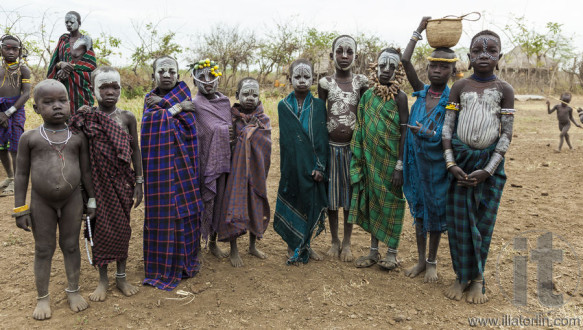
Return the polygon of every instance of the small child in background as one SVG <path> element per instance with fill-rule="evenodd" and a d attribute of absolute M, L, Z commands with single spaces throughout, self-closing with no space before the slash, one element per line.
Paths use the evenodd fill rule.
<path fill-rule="evenodd" d="M 583 127 L 576 122 L 573 116 L 573 109 L 569 105 L 572 97 L 571 93 L 566 92 L 561 95 L 561 103 L 556 105 L 552 108 L 550 108 L 550 101 L 546 100 L 548 114 L 552 114 L 556 110 L 560 134 L 560 140 L 557 152 L 561 152 L 562 147 L 565 140 L 569 148 L 569 149 L 573 149 L 568 132 L 571 126 L 571 122 L 576 126 L 583 129 Z M 581 120 L 583 112 L 578 110 L 579 115 Z"/>

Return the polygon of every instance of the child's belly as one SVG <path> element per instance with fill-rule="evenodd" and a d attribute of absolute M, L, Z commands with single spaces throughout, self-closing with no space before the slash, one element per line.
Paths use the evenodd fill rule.
<path fill-rule="evenodd" d="M 70 197 L 72 193 L 76 191 L 80 184 L 81 180 L 81 173 L 78 161 L 66 159 L 64 168 L 59 158 L 53 162 L 39 161 L 33 161 L 31 167 L 31 180 L 32 190 L 44 199 L 51 201 L 61 201 Z"/>

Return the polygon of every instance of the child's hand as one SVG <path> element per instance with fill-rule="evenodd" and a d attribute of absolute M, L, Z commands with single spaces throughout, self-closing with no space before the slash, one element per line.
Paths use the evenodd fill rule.
<path fill-rule="evenodd" d="M 63 81 L 67 79 L 68 74 L 65 71 L 61 70 L 57 72 L 57 76 L 58 80 L 59 80 Z"/>
<path fill-rule="evenodd" d="M 547 106 L 550 106 L 550 102 L 551 101 L 547 100 L 546 101 Z"/>
<path fill-rule="evenodd" d="M 321 182 L 323 179 L 323 174 L 319 171 L 313 170 L 312 173 L 313 180 L 317 182 Z"/>
<path fill-rule="evenodd" d="M 134 193 L 133 197 L 134 201 L 135 199 L 134 208 L 137 208 L 141 203 L 143 199 L 143 186 L 141 183 L 137 183 L 134 189 Z"/>
<path fill-rule="evenodd" d="M 85 105 L 81 106 L 79 109 L 78 108 L 76 112 L 87 113 L 91 112 L 92 110 L 92 108 L 91 107 L 87 105 Z"/>
<path fill-rule="evenodd" d="M 393 185 L 399 187 L 403 185 L 403 171 L 401 170 L 394 170 L 392 176 L 391 181 Z"/>
<path fill-rule="evenodd" d="M 182 111 L 189 112 L 191 112 L 195 110 L 195 107 L 193 102 L 186 100 L 180 103 L 180 104 L 182 108 Z"/>
<path fill-rule="evenodd" d="M 146 99 L 146 103 L 148 107 L 152 107 L 159 103 L 162 99 L 161 97 L 155 95 L 151 95 Z"/>
<path fill-rule="evenodd" d="M 419 26 L 417 30 L 420 32 L 426 29 L 427 25 L 427 21 L 432 18 L 431 17 L 431 16 L 424 16 L 421 21 Z"/>
<path fill-rule="evenodd" d="M 60 62 L 60 66 L 63 71 L 67 74 L 69 74 L 73 72 L 74 67 L 71 63 L 67 62 Z"/>
<path fill-rule="evenodd" d="M 8 126 L 8 117 L 4 112 L 0 112 L 0 125 L 5 128 L 9 127 Z"/>
<path fill-rule="evenodd" d="M 87 208 L 87 216 L 89 216 L 90 220 L 94 220 L 95 218 L 95 216 L 96 208 Z"/>
<path fill-rule="evenodd" d="M 31 231 L 30 226 L 31 228 L 31 215 L 29 214 L 25 214 L 27 215 L 23 215 L 16 218 L 16 223 L 17 227 L 29 232 Z"/>
<path fill-rule="evenodd" d="M 448 170 L 454 177 L 458 182 L 467 182 L 468 178 L 468 175 L 458 166 L 453 166 L 448 169 Z"/>
<path fill-rule="evenodd" d="M 474 180 L 472 184 L 471 185 L 475 186 L 485 181 L 490 175 L 488 172 L 482 169 L 480 169 L 473 172 L 468 176 L 468 180 Z"/>

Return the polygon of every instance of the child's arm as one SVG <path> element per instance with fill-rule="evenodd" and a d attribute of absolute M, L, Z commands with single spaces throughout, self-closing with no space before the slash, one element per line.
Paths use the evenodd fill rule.
<path fill-rule="evenodd" d="M 451 142 L 456 125 L 456 121 L 460 105 L 459 104 L 461 91 L 465 83 L 465 80 L 461 80 L 453 84 L 450 92 L 448 105 L 446 107 L 446 113 L 442 130 L 442 144 L 444 151 L 444 156 L 446 163 L 447 170 L 453 175 L 460 185 L 468 185 L 468 175 L 456 164 Z"/>
<path fill-rule="evenodd" d="M 557 105 L 555 105 L 551 110 L 550 105 L 550 101 L 547 100 L 546 102 L 547 106 L 547 110 L 548 114 L 552 114 L 557 108 Z"/>
<path fill-rule="evenodd" d="M 424 83 L 419 79 L 414 67 L 411 62 L 411 60 L 416 44 L 419 39 L 416 35 L 421 33 L 427 27 L 427 22 L 431 17 L 427 16 L 423 17 L 417 29 L 414 33 L 409 42 L 402 57 L 401 61 L 405 70 L 407 78 L 412 87 L 414 91 L 418 91 L 424 89 Z"/>
<path fill-rule="evenodd" d="M 87 196 L 89 200 L 87 204 L 87 214 L 91 219 L 95 219 L 95 210 L 96 208 L 94 203 L 95 197 L 94 188 L 93 183 L 91 177 L 91 169 L 89 155 L 89 148 L 87 139 L 84 133 L 77 134 L 81 140 L 81 146 L 79 152 L 80 161 L 81 177 L 82 182 L 84 190 L 87 192 Z"/>
<path fill-rule="evenodd" d="M 35 133 L 33 130 L 23 133 L 20 139 L 17 154 L 14 184 L 15 184 L 14 204 L 15 208 L 18 208 L 26 205 L 26 198 L 29 180 L 30 170 L 30 150 L 29 143 L 30 135 Z M 17 227 L 30 232 L 31 222 L 30 210 L 29 213 L 16 218 L 16 223 Z"/>
<path fill-rule="evenodd" d="M 403 166 L 402 162 L 403 158 L 404 145 L 406 140 L 407 128 L 406 124 L 408 123 L 409 117 L 408 101 L 407 96 L 403 91 L 399 91 L 399 93 L 397 96 L 397 105 L 399 113 L 400 134 L 401 134 L 399 142 L 398 160 L 393 173 L 391 181 L 393 185 L 402 186 L 403 182 Z"/>
<path fill-rule="evenodd" d="M 327 85 L 327 81 L 326 77 L 323 77 L 319 80 L 317 90 L 318 94 L 318 98 L 322 99 L 325 102 L 326 108 L 327 106 L 328 91 L 327 88 L 323 88 Z"/>
<path fill-rule="evenodd" d="M 137 121 L 135 117 L 130 111 L 126 112 L 129 119 L 129 123 L 128 127 L 130 134 L 132 137 L 131 145 L 132 151 L 132 159 L 133 167 L 135 172 L 136 180 L 136 185 L 134 189 L 134 193 L 133 197 L 135 201 L 134 208 L 139 206 L 143 199 L 143 182 L 144 178 L 143 175 L 142 160 L 140 148 L 137 131 Z"/>
<path fill-rule="evenodd" d="M 573 110 L 570 106 L 569 108 L 569 117 L 570 121 L 574 123 L 574 125 L 580 128 L 583 128 L 583 127 L 576 122 L 573 116 Z"/>
<path fill-rule="evenodd" d="M 20 96 L 13 106 L 12 106 L 4 112 L 0 112 L 0 125 L 6 128 L 8 127 L 8 119 L 24 105 L 30 96 L 31 86 L 30 80 L 31 72 L 29 68 L 25 66 L 20 66 L 21 74 L 21 87 Z"/>

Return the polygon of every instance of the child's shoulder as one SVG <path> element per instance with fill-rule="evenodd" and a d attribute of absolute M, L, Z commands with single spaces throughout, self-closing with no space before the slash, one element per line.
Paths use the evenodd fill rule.
<path fill-rule="evenodd" d="M 358 86 L 361 87 L 368 86 L 369 82 L 369 81 L 366 75 L 362 74 L 355 74 L 354 76 L 354 80 L 356 81 Z"/>
<path fill-rule="evenodd" d="M 334 79 L 335 78 L 331 75 L 327 76 L 325 76 L 321 78 L 318 82 L 319 87 L 326 90 L 329 90 L 330 86 L 330 85 Z"/>

